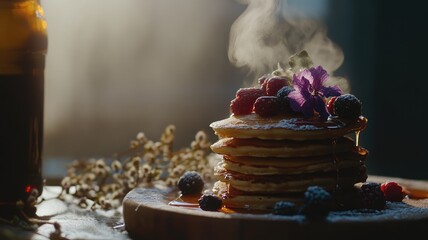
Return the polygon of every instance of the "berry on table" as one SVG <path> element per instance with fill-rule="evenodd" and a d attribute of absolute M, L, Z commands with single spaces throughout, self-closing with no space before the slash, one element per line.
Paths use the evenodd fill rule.
<path fill-rule="evenodd" d="M 216 211 L 222 208 L 223 205 L 222 200 L 221 198 L 215 195 L 211 194 L 203 194 L 198 200 L 199 206 L 202 210 L 207 211 Z"/>
<path fill-rule="evenodd" d="M 381 190 L 383 193 L 386 201 L 401 202 L 406 194 L 403 192 L 403 188 L 398 183 L 394 182 L 390 181 L 392 182 L 386 182 L 381 184 Z"/>
<path fill-rule="evenodd" d="M 257 99 L 254 104 L 254 112 L 261 116 L 262 117 L 271 117 L 278 114 L 280 111 L 281 103 L 280 105 L 279 99 L 275 96 L 264 96 L 257 98 Z"/>
<path fill-rule="evenodd" d="M 332 195 L 323 188 L 319 186 L 309 186 L 304 194 L 305 203 L 302 209 L 303 214 L 310 219 L 321 219 L 326 217 L 329 213 L 331 209 L 332 205 Z"/>
<path fill-rule="evenodd" d="M 380 210 L 385 208 L 385 203 L 386 205 L 384 194 L 381 190 L 381 185 L 377 183 L 370 182 L 366 182 L 361 185 L 361 187 L 362 207 L 364 208 L 371 209 Z"/>
<path fill-rule="evenodd" d="M 279 201 L 275 203 L 274 208 L 274 214 L 277 215 L 292 215 L 297 214 L 297 209 L 295 204 L 291 202 L 287 201 Z"/>
<path fill-rule="evenodd" d="M 200 194 L 202 191 L 204 186 L 204 182 L 201 176 L 198 172 L 194 171 L 187 171 L 180 177 L 177 183 L 177 185 L 182 194 L 185 195 Z"/>
<path fill-rule="evenodd" d="M 337 97 L 334 102 L 333 111 L 335 114 L 341 118 L 348 119 L 356 119 L 361 115 L 362 111 L 362 104 L 360 100 L 353 95 L 351 94 L 344 94 Z"/>

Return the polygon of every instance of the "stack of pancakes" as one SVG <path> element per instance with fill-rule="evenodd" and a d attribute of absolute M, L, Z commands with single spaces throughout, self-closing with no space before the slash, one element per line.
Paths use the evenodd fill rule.
<path fill-rule="evenodd" d="M 233 115 L 226 119 L 214 122 L 210 125 L 219 139 L 210 148 L 216 153 L 222 155 L 222 159 L 215 168 L 215 175 L 218 180 L 215 184 L 213 190 L 222 197 L 225 207 L 247 209 L 271 209 L 278 200 L 291 201 L 299 204 L 303 198 L 303 194 L 309 186 L 319 185 L 332 193 L 342 193 L 353 190 L 355 183 L 364 182 L 367 178 L 366 168 L 364 164 L 368 152 L 364 149 L 356 146 L 356 139 L 351 136 L 358 136 L 358 132 L 364 129 L 367 120 L 363 117 L 351 122 L 344 122 L 339 119 L 331 118 L 322 122 L 318 119 L 308 119 L 298 115 L 280 116 L 272 118 L 263 118 L 254 113 L 248 115 L 238 116 Z"/>

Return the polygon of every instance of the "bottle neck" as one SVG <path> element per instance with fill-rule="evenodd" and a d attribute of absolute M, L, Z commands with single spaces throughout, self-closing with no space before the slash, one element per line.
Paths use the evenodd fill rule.
<path fill-rule="evenodd" d="M 21 5 L 27 3 L 39 4 L 40 6 L 40 0 L 0 0 L 0 4 L 3 5 L 7 5 L 5 6 L 9 5 L 13 6 L 14 5 Z"/>
<path fill-rule="evenodd" d="M 40 0 L 0 0 L 0 4 L 9 4 L 7 3 L 11 4 L 23 2 L 34 2 L 38 4 L 40 4 Z"/>

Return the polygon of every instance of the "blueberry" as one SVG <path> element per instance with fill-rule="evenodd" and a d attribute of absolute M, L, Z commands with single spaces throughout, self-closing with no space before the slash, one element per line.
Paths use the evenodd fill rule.
<path fill-rule="evenodd" d="M 281 106 L 281 111 L 284 113 L 288 113 L 292 112 L 292 110 L 290 106 L 289 98 L 288 97 L 289 93 L 290 93 L 295 90 L 293 87 L 289 86 L 283 86 L 277 93 L 277 95 L 276 95 L 280 102 Z"/>
<path fill-rule="evenodd" d="M 179 179 L 177 185 L 182 194 L 185 195 L 197 194 L 201 193 L 204 186 L 204 182 L 201 176 L 198 172 L 194 171 L 186 171 Z"/>
<path fill-rule="evenodd" d="M 305 203 L 302 209 L 302 213 L 309 219 L 321 219 L 326 217 L 330 211 L 332 207 L 332 198 L 330 193 L 323 188 L 319 186 L 309 186 L 304 194 Z"/>
<path fill-rule="evenodd" d="M 279 201 L 275 203 L 274 208 L 274 214 L 277 215 L 292 215 L 297 214 L 297 209 L 294 203 L 287 201 Z"/>
<path fill-rule="evenodd" d="M 358 118 L 362 113 L 362 102 L 352 94 L 344 94 L 342 95 L 337 97 L 335 101 L 334 102 L 334 113 L 341 118 L 354 120 Z"/>

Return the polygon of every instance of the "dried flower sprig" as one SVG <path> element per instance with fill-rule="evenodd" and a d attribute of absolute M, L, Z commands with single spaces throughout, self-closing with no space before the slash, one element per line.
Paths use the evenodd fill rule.
<path fill-rule="evenodd" d="M 36 214 L 36 205 L 47 199 L 38 199 L 39 193 L 37 189 L 32 189 L 28 195 L 26 199 L 16 201 L 15 203 L 0 203 L 0 207 L 7 207 L 11 213 L 9 217 L 6 218 L 0 217 L 0 222 L 3 223 L 18 227 L 24 230 L 28 231 L 37 232 L 38 227 L 42 225 L 49 224 L 54 227 L 54 231 L 50 233 L 47 237 L 51 240 L 68 240 L 68 238 L 64 237 L 61 230 L 61 226 L 58 222 L 54 222 L 46 220 L 39 218 Z"/>
<path fill-rule="evenodd" d="M 191 170 L 198 171 L 203 177 L 205 181 L 210 181 L 213 175 L 212 156 L 210 149 L 211 144 L 206 133 L 202 131 L 197 132 L 189 147 L 174 151 L 173 146 L 175 130 L 175 125 L 168 125 L 164 130 L 158 142 L 149 140 L 143 132 L 138 133 L 135 140 L 130 141 L 130 147 L 125 152 L 113 155 L 112 159 L 102 159 L 76 160 L 68 167 L 67 174 L 63 179 L 61 183 L 63 190 L 59 197 L 63 198 L 66 194 L 74 196 L 77 200 L 78 205 L 83 208 L 95 209 L 99 208 L 107 210 L 119 207 L 125 195 L 131 190 L 137 187 L 145 187 L 160 182 L 169 186 L 175 186 L 180 176 L 186 171 Z"/>

